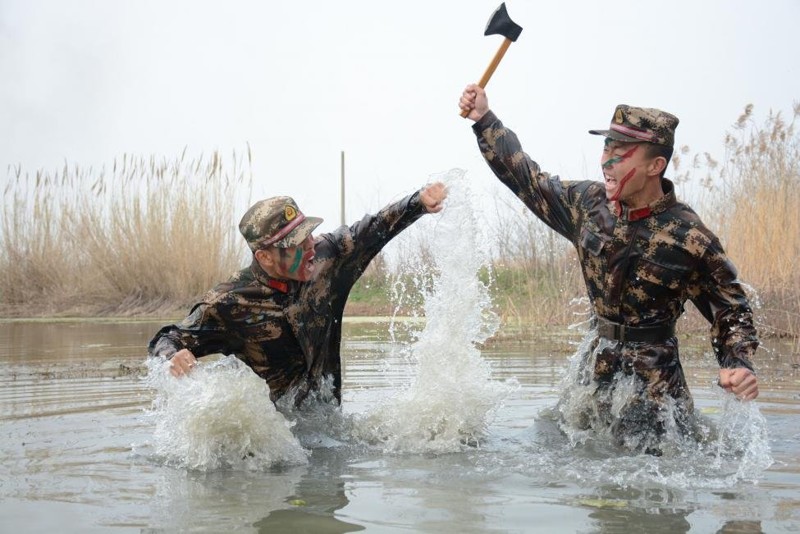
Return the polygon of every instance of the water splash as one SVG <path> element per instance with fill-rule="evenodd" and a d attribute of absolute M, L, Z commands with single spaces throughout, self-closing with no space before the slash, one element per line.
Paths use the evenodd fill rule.
<path fill-rule="evenodd" d="M 433 221 L 432 240 L 433 281 L 430 291 L 425 294 L 424 308 L 426 324 L 410 348 L 414 380 L 406 389 L 356 420 L 354 431 L 358 439 L 380 443 L 385 451 L 402 453 L 451 452 L 462 450 L 465 444 L 478 445 L 485 436 L 490 422 L 513 386 L 491 380 L 491 368 L 481 356 L 478 346 L 496 331 L 500 321 L 492 311 L 488 285 L 481 280 L 478 274 L 488 266 L 489 255 L 469 186 L 461 170 L 453 170 L 440 178 L 448 186 L 448 197 L 444 211 Z"/>
<path fill-rule="evenodd" d="M 292 433 L 291 424 L 275 407 L 269 397 L 269 390 L 265 382 L 243 363 L 231 355 L 209 362 L 205 359 L 186 377 L 175 379 L 167 370 L 169 362 L 152 357 L 148 362 L 149 371 L 146 381 L 157 393 L 150 415 L 156 420 L 152 446 L 155 459 L 169 465 L 196 470 L 233 469 L 262 470 L 275 465 L 295 465 L 307 463 L 308 454 Z"/>
<path fill-rule="evenodd" d="M 594 333 L 589 331 L 571 358 L 561 383 L 562 394 L 556 407 L 543 411 L 540 415 L 541 420 L 557 425 L 568 445 L 567 450 L 538 451 L 540 456 L 535 464 L 538 473 L 548 465 L 553 471 L 552 476 L 624 487 L 652 484 L 681 489 L 704 488 L 729 488 L 741 481 L 757 481 L 773 462 L 769 445 L 766 420 L 760 412 L 756 402 L 743 402 L 717 386 L 713 385 L 714 399 L 721 407 L 709 416 L 696 409 L 692 415 L 688 435 L 685 426 L 677 425 L 679 411 L 674 403 L 665 403 L 663 415 L 666 426 L 657 443 L 659 457 L 644 453 L 638 436 L 628 436 L 622 444 L 607 426 L 589 424 L 599 419 L 595 407 L 598 402 L 597 384 L 591 379 L 594 356 L 602 350 L 605 340 L 601 339 L 597 348 L 589 354 Z M 615 389 L 605 399 L 613 419 L 630 399 L 637 396 L 638 392 L 630 377 L 617 376 Z"/>
<path fill-rule="evenodd" d="M 276 408 L 290 423 L 292 432 L 302 446 L 308 449 L 329 448 L 336 448 L 348 445 L 347 440 L 350 434 L 350 419 L 347 415 L 343 414 L 340 406 L 331 400 L 335 398 L 334 391 L 333 377 L 329 374 L 321 382 L 318 389 L 310 391 L 299 408 L 295 405 L 293 393 L 287 394 L 276 401 Z"/>
<path fill-rule="evenodd" d="M 719 418 L 716 423 L 717 437 L 710 445 L 710 449 L 716 453 L 714 465 L 724 469 L 727 463 L 735 469 L 734 476 L 737 480 L 757 480 L 761 475 L 773 462 L 768 436 L 766 420 L 760 411 L 756 402 L 743 402 L 721 388 L 714 386 L 717 400 L 722 406 Z"/>

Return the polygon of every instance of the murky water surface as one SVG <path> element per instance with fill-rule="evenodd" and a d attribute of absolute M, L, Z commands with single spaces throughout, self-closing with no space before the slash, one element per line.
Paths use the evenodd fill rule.
<path fill-rule="evenodd" d="M 153 411 L 153 402 L 160 394 L 146 378 L 145 345 L 161 322 L 0 322 L 0 532 L 355 532 L 797 532 L 800 519 L 800 374 L 779 344 L 760 353 L 761 395 L 756 405 L 765 422 L 769 449 L 753 453 L 770 465 L 740 474 L 741 458 L 720 458 L 711 453 L 668 458 L 631 454 L 596 445 L 573 446 L 546 413 L 556 404 L 563 374 L 578 338 L 571 332 L 540 333 L 525 341 L 511 338 L 488 343 L 479 353 L 490 369 L 491 379 L 508 393 L 493 415 L 482 439 L 451 452 L 408 452 L 385 436 L 382 442 L 361 428 L 360 434 L 342 431 L 343 422 L 356 428 L 387 399 L 416 412 L 419 408 L 408 402 L 409 382 L 419 368 L 406 352 L 411 340 L 402 333 L 414 327 L 394 325 L 392 341 L 388 322 L 346 322 L 344 338 L 344 407 L 340 412 L 306 420 L 296 413 L 293 431 L 307 458 L 299 462 L 193 469 L 171 462 L 156 450 L 166 443 L 155 435 L 163 411 Z M 732 412 L 712 382 L 717 367 L 703 345 L 684 349 L 684 364 L 699 410 L 713 421 Z M 401 432 L 390 424 L 385 433 Z M 467 393 L 477 384 L 464 384 Z"/>
<path fill-rule="evenodd" d="M 423 294 L 425 323 L 346 322 L 343 343 L 343 408 L 317 404 L 300 409 L 269 402 L 267 386 L 233 357 L 206 358 L 186 379 L 171 379 L 162 361 L 145 362 L 145 345 L 161 324 L 142 322 L 0 322 L 0 529 L 4 532 L 355 532 L 702 532 L 791 532 L 800 526 L 800 376 L 786 347 L 769 346 L 759 353 L 761 396 L 756 403 L 740 403 L 713 384 L 717 367 L 705 341 L 699 348 L 684 342 L 683 365 L 706 433 L 704 442 L 684 443 L 678 433 L 662 446 L 663 456 L 625 452 L 574 424 L 567 409 L 561 426 L 553 415 L 558 398 L 580 399 L 590 389 L 576 382 L 576 350 L 581 332 L 525 332 L 516 337 L 498 329 L 487 289 L 476 274 L 488 261 L 481 225 L 463 172 L 453 170 L 445 177 L 450 191 L 446 210 L 413 226 L 433 238 L 435 269 L 416 287 L 398 287 L 397 295 Z M 618 387 L 610 409 L 626 401 L 625 387 Z M 416 266 L 407 273 L 413 278 L 427 275 Z"/>

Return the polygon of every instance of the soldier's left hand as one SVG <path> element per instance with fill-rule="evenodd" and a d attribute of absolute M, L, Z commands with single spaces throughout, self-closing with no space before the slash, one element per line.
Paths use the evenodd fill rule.
<path fill-rule="evenodd" d="M 737 396 L 740 400 L 751 400 L 756 398 L 759 394 L 757 377 L 753 372 L 746 368 L 723 369 L 719 370 L 719 383 L 721 387 Z"/>
<path fill-rule="evenodd" d="M 420 200 L 428 213 L 437 213 L 442 210 L 444 201 L 447 196 L 446 186 L 441 182 L 437 182 L 423 188 L 420 192 Z"/>

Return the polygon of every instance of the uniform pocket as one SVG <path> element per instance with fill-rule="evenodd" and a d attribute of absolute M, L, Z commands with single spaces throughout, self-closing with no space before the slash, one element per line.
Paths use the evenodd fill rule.
<path fill-rule="evenodd" d="M 726 258 L 724 262 L 711 273 L 711 278 L 719 285 L 728 285 L 736 281 L 738 274 L 736 268 L 731 261 Z"/>
<path fill-rule="evenodd" d="M 581 229 L 580 247 L 585 250 L 594 257 L 600 256 L 609 238 L 586 228 Z"/>
<path fill-rule="evenodd" d="M 668 264 L 665 262 L 658 262 L 648 258 L 640 258 L 638 264 L 636 271 L 637 277 L 650 283 L 669 288 L 675 290 L 685 283 L 691 272 L 691 267 L 675 264 Z"/>

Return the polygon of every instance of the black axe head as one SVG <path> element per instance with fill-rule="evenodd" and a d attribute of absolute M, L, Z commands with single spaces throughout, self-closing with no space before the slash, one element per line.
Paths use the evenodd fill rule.
<path fill-rule="evenodd" d="M 500 3 L 502 4 L 497 8 L 488 21 L 484 35 L 486 36 L 496 34 L 502 35 L 512 41 L 516 41 L 522 31 L 522 27 L 513 22 L 509 16 L 504 3 Z"/>

